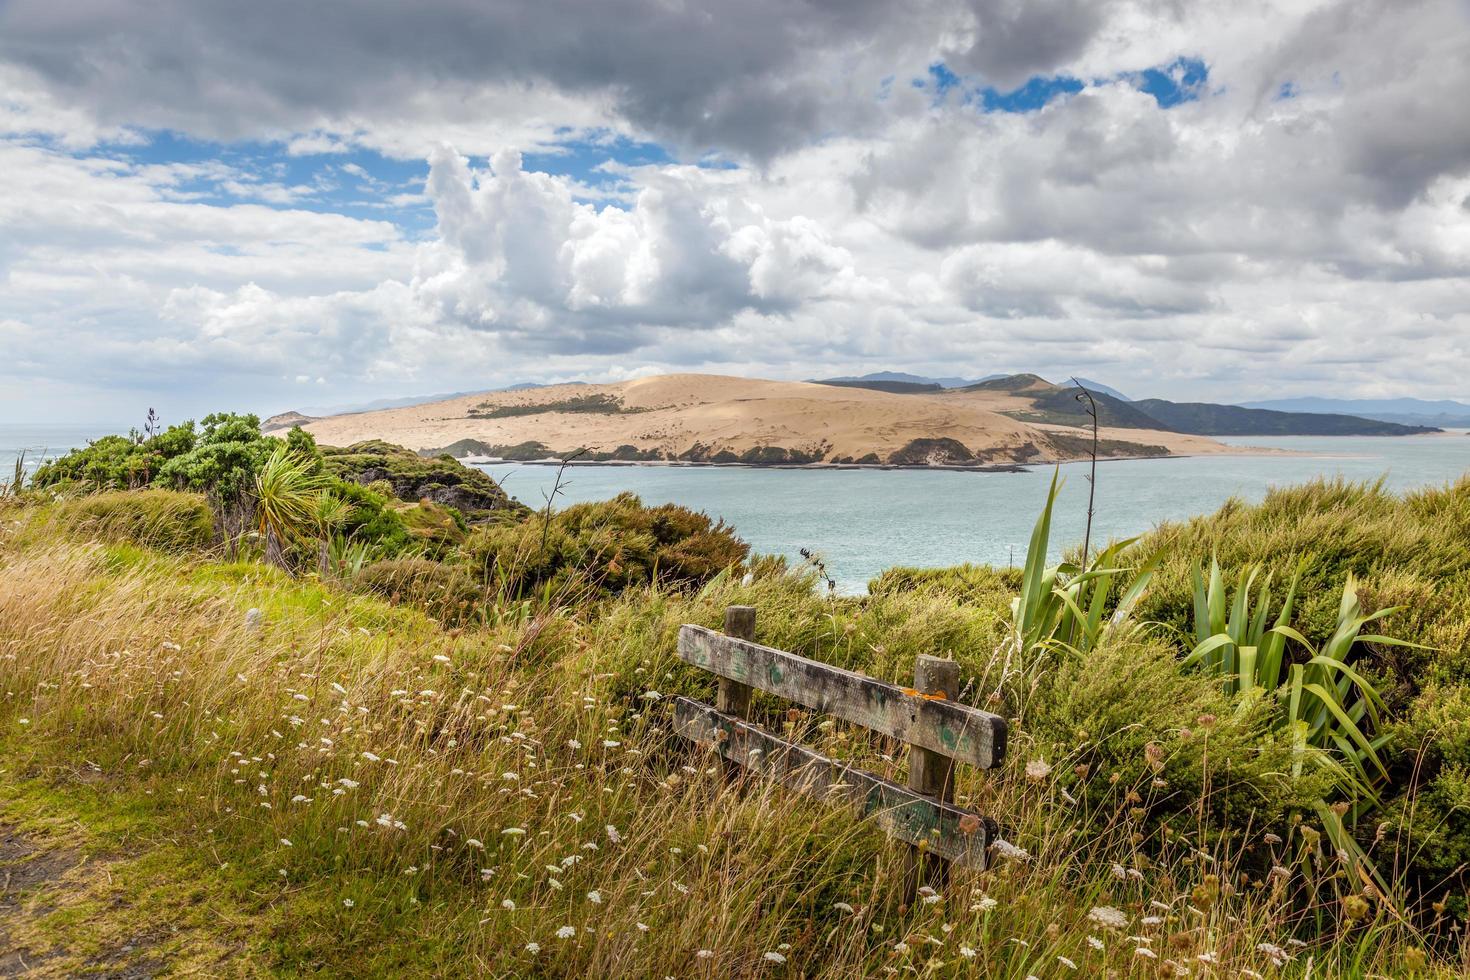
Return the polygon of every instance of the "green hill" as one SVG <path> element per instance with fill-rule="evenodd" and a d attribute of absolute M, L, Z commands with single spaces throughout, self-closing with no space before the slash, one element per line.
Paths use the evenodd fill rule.
<path fill-rule="evenodd" d="M 1032 407 L 1028 410 L 1011 411 L 1004 413 L 1021 421 L 1084 427 L 1090 425 L 1085 400 L 1079 401 L 1080 389 L 1073 385 L 1056 385 L 1034 374 L 1019 374 L 983 382 L 967 387 L 963 391 L 999 391 L 1029 397 Z M 1169 430 L 1173 427 L 1140 410 L 1131 403 L 1099 391 L 1089 389 L 1097 406 L 1099 423 L 1109 427 Z"/>
<path fill-rule="evenodd" d="M 1406 425 L 1345 415 L 1287 412 L 1205 403 L 1179 403 L 1158 399 L 1143 399 L 1132 404 L 1168 428 L 1187 433 L 1210 436 L 1231 435 L 1263 435 L 1392 436 L 1422 434 L 1441 430 L 1426 426 Z"/>

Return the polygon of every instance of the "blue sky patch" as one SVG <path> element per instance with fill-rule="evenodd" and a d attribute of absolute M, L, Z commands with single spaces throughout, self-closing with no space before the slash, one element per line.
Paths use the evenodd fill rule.
<path fill-rule="evenodd" d="M 1208 67 L 1201 59 L 1182 57 L 1165 66 L 1145 69 L 1136 75 L 1139 89 L 1153 96 L 1161 108 L 1170 108 L 1181 103 L 1198 99 L 1208 79 L 1209 72 Z"/>
<path fill-rule="evenodd" d="M 172 179 L 154 178 L 162 193 L 176 199 L 224 207 L 247 203 L 277 208 L 341 214 L 360 219 L 389 221 L 399 226 L 408 237 L 418 237 L 434 228 L 434 212 L 422 193 L 429 168 L 424 160 L 398 160 L 367 149 L 351 148 L 341 152 L 291 153 L 286 143 L 271 141 L 243 141 L 223 143 L 191 138 L 171 131 L 147 131 L 140 142 L 104 144 L 100 151 L 139 167 L 167 167 L 173 171 Z"/>
<path fill-rule="evenodd" d="M 943 63 L 935 63 L 928 68 L 925 76 L 913 78 L 910 83 L 914 88 L 933 92 L 932 104 L 938 104 L 957 91 L 962 104 L 975 106 L 986 112 L 1026 113 L 1040 110 L 1057 98 L 1080 92 L 1085 86 L 1084 80 L 1069 75 L 1033 76 L 1020 86 L 1009 90 L 979 85 L 977 80 L 957 74 Z M 1181 57 L 1169 64 L 1094 80 L 1099 85 L 1128 80 L 1154 98 L 1160 108 L 1167 109 L 1185 102 L 1196 100 L 1204 90 L 1209 76 L 1208 66 L 1202 59 Z"/>
<path fill-rule="evenodd" d="M 992 87 L 984 89 L 981 94 L 981 101 L 986 112 L 998 111 L 1016 113 L 1035 111 L 1044 107 L 1053 99 L 1061 95 L 1074 94 L 1084 87 L 1083 81 L 1067 76 L 1057 76 L 1049 77 L 1035 76 L 1019 87 L 1007 92 L 1002 92 Z"/>

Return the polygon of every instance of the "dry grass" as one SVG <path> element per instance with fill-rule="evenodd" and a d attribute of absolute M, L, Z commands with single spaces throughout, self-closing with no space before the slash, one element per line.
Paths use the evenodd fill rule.
<path fill-rule="evenodd" d="M 226 866 L 266 930 L 242 929 L 251 958 L 275 971 L 346 975 L 629 976 L 1060 976 L 1409 975 L 1425 942 L 1380 905 L 1344 905 L 1340 866 L 1306 827 L 1278 827 L 1279 835 L 1209 833 L 1210 759 L 1193 827 L 1142 820 L 1160 777 L 1150 769 L 1080 800 L 1067 788 L 1110 773 L 1077 771 L 1052 734 L 1020 730 L 1008 771 L 961 788 L 1001 821 L 1012 846 L 988 873 L 961 877 L 909 909 L 898 905 L 899 849 L 843 812 L 795 800 L 766 785 L 726 788 L 713 760 L 668 736 L 661 694 L 703 683 L 673 665 L 671 631 L 681 621 L 716 623 L 725 604 L 751 601 L 763 611 L 763 638 L 891 675 L 906 669 L 898 650 L 966 645 L 994 628 L 931 596 L 827 602 L 792 577 L 773 571 L 748 585 L 723 580 L 696 597 L 651 590 L 571 610 L 517 603 L 475 630 L 445 630 L 421 614 L 255 565 L 73 541 L 32 530 L 0 541 L 0 782 L 19 787 L 45 786 L 59 768 L 88 766 L 107 787 L 107 806 L 139 810 L 200 866 Z M 801 714 L 784 722 L 805 740 L 899 776 L 898 748 Z M 1074 732 L 1079 745 L 1104 743 L 1113 732 Z M 880 629 L 897 644 L 879 652 L 869 640 Z M 169 869 L 152 867 L 148 886 L 166 885 Z"/>

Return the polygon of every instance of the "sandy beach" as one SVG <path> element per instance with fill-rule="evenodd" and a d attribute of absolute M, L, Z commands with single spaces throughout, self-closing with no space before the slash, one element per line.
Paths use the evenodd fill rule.
<path fill-rule="evenodd" d="M 995 465 L 1065 461 L 1087 455 L 1077 440 L 1091 433 L 1065 425 L 1023 422 L 1002 413 L 1017 410 L 1019 400 L 1007 392 L 892 393 L 861 388 L 697 374 L 675 374 L 605 385 L 561 385 L 516 391 L 476 394 L 414 406 L 312 419 L 303 426 L 322 442 L 341 446 L 374 437 L 427 452 L 472 439 L 490 456 L 496 448 L 539 443 L 551 456 L 586 447 L 591 454 L 635 451 L 657 460 L 734 461 L 766 446 L 786 450 L 804 460 L 895 465 Z M 1108 457 L 1234 454 L 1254 452 L 1207 438 L 1159 430 L 1104 428 L 1100 433 Z M 574 410 L 595 402 L 598 410 Z"/>

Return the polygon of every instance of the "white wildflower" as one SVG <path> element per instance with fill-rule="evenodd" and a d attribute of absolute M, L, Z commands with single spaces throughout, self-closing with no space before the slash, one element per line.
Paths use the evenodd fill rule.
<path fill-rule="evenodd" d="M 467 846 L 476 849 L 484 849 L 484 845 L 480 840 L 473 838 L 468 838 L 465 842 Z"/>
<path fill-rule="evenodd" d="M 602 897 L 599 891 L 595 890 L 588 892 L 586 896 L 588 901 L 594 904 L 601 904 L 602 900 Z"/>
<path fill-rule="evenodd" d="M 1024 862 L 1029 861 L 1031 856 L 1027 851 L 1003 839 L 997 838 L 991 845 L 996 854 L 1003 859 Z"/>
<path fill-rule="evenodd" d="M 1280 967 L 1290 958 L 1290 954 L 1283 948 L 1274 944 L 1266 942 L 1262 942 L 1256 945 L 1257 951 L 1263 953 L 1269 958 L 1274 966 Z"/>
<path fill-rule="evenodd" d="M 540 947 L 538 943 L 532 942 L 526 944 L 525 951 L 533 955 L 539 953 Z"/>
<path fill-rule="evenodd" d="M 576 934 L 576 930 L 575 926 L 565 925 L 556 930 L 556 937 L 559 939 L 567 939 L 574 938 Z"/>
<path fill-rule="evenodd" d="M 610 842 L 616 845 L 621 843 L 623 838 L 621 834 L 615 826 L 610 824 L 605 826 L 605 831 Z"/>
<path fill-rule="evenodd" d="M 1129 918 L 1120 910 L 1111 906 L 1099 906 L 1091 909 L 1087 916 L 1088 920 L 1108 928 L 1121 929 L 1126 927 Z"/>
<path fill-rule="evenodd" d="M 772 951 L 768 951 L 763 954 L 763 959 L 770 962 L 779 963 L 777 964 L 786 962 L 786 957 L 781 953 Z"/>

